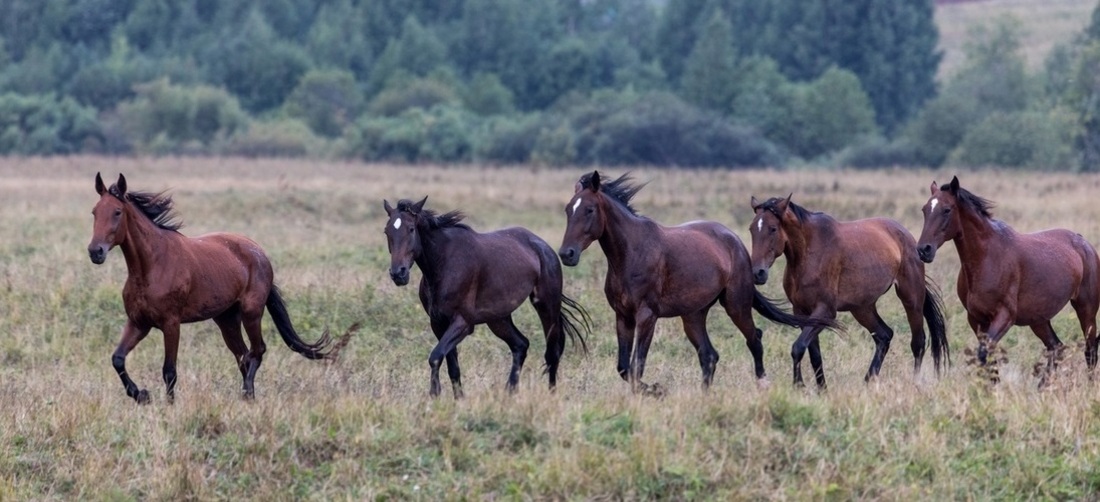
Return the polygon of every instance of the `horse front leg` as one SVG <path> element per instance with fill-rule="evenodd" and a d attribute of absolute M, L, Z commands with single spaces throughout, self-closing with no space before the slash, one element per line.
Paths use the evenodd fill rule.
<path fill-rule="evenodd" d="M 151 328 L 147 327 L 140 327 L 128 320 L 123 329 L 120 341 L 112 357 L 112 364 L 124 386 L 127 396 L 132 398 L 139 404 L 148 404 L 149 396 L 147 390 L 138 388 L 125 369 L 125 360 L 130 351 L 143 339 L 147 336 Z"/>
<path fill-rule="evenodd" d="M 634 338 L 635 322 L 633 317 L 629 317 L 616 312 L 616 330 L 618 346 L 618 356 L 617 369 L 618 373 L 623 380 L 629 382 L 631 381 L 631 359 L 633 350 Z"/>
<path fill-rule="evenodd" d="M 441 389 L 439 377 L 439 370 L 444 358 L 454 350 L 459 342 L 473 331 L 474 326 L 469 324 L 461 315 L 455 315 L 447 329 L 429 356 L 430 376 L 430 396 L 434 398 L 439 396 Z M 456 393 L 456 398 L 461 398 L 460 394 Z M 457 366 L 457 353 L 456 355 L 456 368 Z M 461 392 L 461 387 L 456 388 Z"/>
<path fill-rule="evenodd" d="M 647 308 L 643 308 L 636 315 L 635 319 L 637 343 L 634 352 L 630 375 L 630 381 L 633 392 L 660 393 L 655 384 L 652 388 L 642 381 L 645 368 L 645 364 L 649 348 L 651 344 L 657 318 L 655 314 Z"/>
<path fill-rule="evenodd" d="M 177 381 L 176 366 L 179 342 L 180 326 L 179 321 L 173 321 L 165 324 L 162 328 L 164 338 L 164 362 L 162 370 L 163 379 L 166 386 L 166 397 L 169 404 L 174 403 L 174 389 Z"/>

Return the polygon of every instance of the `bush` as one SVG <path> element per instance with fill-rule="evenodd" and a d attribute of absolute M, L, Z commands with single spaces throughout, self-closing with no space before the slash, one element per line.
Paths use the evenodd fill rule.
<path fill-rule="evenodd" d="M 290 119 L 268 122 L 254 122 L 248 127 L 247 131 L 233 136 L 224 143 L 216 148 L 217 152 L 224 155 L 232 155 L 250 157 L 302 157 L 317 154 L 324 144 L 323 140 L 314 135 L 310 128 L 302 121 Z"/>
<path fill-rule="evenodd" d="M 214 139 L 225 140 L 248 125 L 248 116 L 241 108 L 236 99 L 223 90 L 201 85 L 190 87 L 173 85 L 165 78 L 136 87 L 137 96 L 132 100 L 121 103 L 118 109 L 118 119 L 122 128 L 129 137 L 131 143 L 137 147 L 157 145 L 153 150 L 162 153 L 182 153 L 188 142 L 208 147 Z"/>
<path fill-rule="evenodd" d="M 994 165 L 998 166 L 1064 169 L 1075 167 L 1072 141 L 1074 116 L 1068 110 L 1056 110 L 1052 112 L 994 112 L 968 131 L 961 143 L 951 156 L 951 163 L 971 166 Z"/>
<path fill-rule="evenodd" d="M 500 80 L 494 73 L 478 73 L 467 83 L 462 94 L 462 100 L 466 108 L 479 115 L 485 116 L 505 114 L 514 112 L 514 95 Z"/>
<path fill-rule="evenodd" d="M 353 75 L 347 71 L 337 70 L 307 72 L 284 104 L 286 112 L 289 116 L 300 119 L 306 123 L 313 132 L 328 137 L 339 137 L 343 132 L 345 127 L 357 119 L 363 108 L 363 98 Z"/>
<path fill-rule="evenodd" d="M 449 106 L 438 106 L 428 110 L 417 108 L 410 109 L 396 117 L 366 117 L 360 120 L 345 137 L 345 155 L 357 157 L 370 161 L 383 160 L 413 162 L 423 161 L 442 162 L 463 162 L 471 160 L 474 149 L 474 137 L 480 124 L 477 117 L 460 108 Z"/>
<path fill-rule="evenodd" d="M 544 120 L 542 114 L 532 114 L 512 117 L 503 117 L 487 122 L 480 140 L 476 144 L 475 155 L 478 159 L 493 162 L 512 164 L 521 164 L 529 161 L 544 127 Z"/>
<path fill-rule="evenodd" d="M 10 93 L 0 95 L 0 154 L 36 155 L 65 154 L 97 149 L 102 141 L 94 109 L 83 107 L 70 97 L 58 98 L 52 95 L 22 95 Z"/>
<path fill-rule="evenodd" d="M 434 79 L 421 78 L 411 80 L 401 84 L 395 84 L 378 94 L 371 102 L 368 107 L 368 112 L 374 115 L 393 117 L 413 108 L 429 109 L 439 105 L 448 105 L 456 103 L 458 100 L 454 91 L 447 85 Z"/>
<path fill-rule="evenodd" d="M 899 166 L 912 167 L 921 165 L 915 146 L 903 139 L 890 142 L 878 136 L 868 136 L 839 152 L 836 158 L 836 164 L 843 167 L 851 167 L 861 169 L 868 169 Z"/>

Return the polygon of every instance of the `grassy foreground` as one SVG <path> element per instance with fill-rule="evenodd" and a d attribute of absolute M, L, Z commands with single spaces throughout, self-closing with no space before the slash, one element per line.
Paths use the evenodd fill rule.
<path fill-rule="evenodd" d="M 846 313 L 847 333 L 822 335 L 829 391 L 791 388 L 789 350 L 796 332 L 761 321 L 771 387 L 757 389 L 744 341 L 718 309 L 712 312 L 710 333 L 722 358 L 711 393 L 700 392 L 697 360 L 676 319 L 660 321 L 646 376 L 670 389 L 663 400 L 634 396 L 615 373 L 613 319 L 602 293 L 604 259 L 595 245 L 566 276 L 566 291 L 589 309 L 595 321 L 588 357 L 568 346 L 558 393 L 549 393 L 540 370 L 544 343 L 529 305 L 517 312 L 517 324 L 533 342 L 518 395 L 503 392 L 509 358 L 506 346 L 482 327 L 460 347 L 467 400 L 427 398 L 427 356 L 434 341 L 413 287 L 397 288 L 388 280 L 381 200 L 429 196 L 428 208 L 465 210 L 477 230 L 526 225 L 557 248 L 564 228 L 563 209 L 582 170 L 417 167 L 283 161 L 71 158 L 0 161 L 0 500 L 48 499 L 149 500 L 222 499 L 255 496 L 261 499 L 892 499 L 1091 498 L 1100 490 L 1100 383 L 1088 381 L 1081 350 L 1072 350 L 1052 388 L 1039 392 L 1031 368 L 1041 359 L 1041 343 L 1017 327 L 1004 340 L 1008 358 L 999 385 L 991 387 L 975 377 L 963 351 L 976 345 L 953 289 L 959 261 L 948 243 L 929 270 L 944 291 L 954 366 L 938 380 L 927 357 L 921 375 L 913 377 L 904 316 L 892 292 L 879 303 L 883 316 L 898 332 L 879 381 L 862 382 L 874 345 Z M 126 267 L 117 249 L 98 267 L 87 258 L 96 170 L 111 180 L 124 171 L 132 189 L 172 189 L 188 236 L 219 229 L 246 233 L 266 247 L 298 330 L 311 340 L 326 326 L 341 331 L 356 320 L 366 324 L 335 365 L 310 362 L 286 349 L 266 318 L 267 358 L 256 380 L 256 402 L 239 400 L 240 377 L 212 322 L 183 327 L 176 405 L 166 405 L 160 375 L 163 342 L 156 330 L 128 358 L 128 371 L 154 396 L 152 405 L 139 407 L 126 397 L 109 361 L 124 318 L 120 297 Z M 636 198 L 639 211 L 667 224 L 704 217 L 721 221 L 746 239 L 750 196 L 794 195 L 796 202 L 847 219 L 878 215 L 897 218 L 916 233 L 931 180 L 948 181 L 952 172 L 637 171 L 637 179 L 651 182 Z M 999 203 L 996 215 L 1023 231 L 1064 225 L 1100 243 L 1100 177 L 987 171 L 961 174 L 962 185 Z M 1054 321 L 1063 340 L 1075 347 L 1082 338 L 1070 308 Z M 773 297 L 782 295 L 775 279 L 763 289 Z"/>

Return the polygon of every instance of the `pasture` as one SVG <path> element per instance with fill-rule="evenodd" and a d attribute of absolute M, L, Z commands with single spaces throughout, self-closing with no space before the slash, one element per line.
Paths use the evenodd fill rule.
<path fill-rule="evenodd" d="M 880 312 L 897 333 L 878 380 L 862 382 L 874 346 L 848 314 L 838 316 L 847 332 L 821 334 L 829 390 L 791 386 L 790 347 L 798 332 L 760 319 L 770 388 L 757 388 L 745 342 L 719 308 L 711 311 L 709 329 L 720 359 L 711 391 L 701 392 L 698 361 L 677 319 L 659 321 L 645 376 L 669 390 L 661 399 L 633 395 L 615 371 L 614 319 L 602 292 L 605 262 L 597 244 L 588 249 L 577 268 L 565 268 L 565 292 L 587 308 L 594 321 L 587 356 L 568 343 L 556 393 L 548 392 L 541 368 L 544 343 L 533 308 L 520 308 L 516 323 L 532 342 L 516 395 L 504 391 L 510 359 L 506 345 L 482 327 L 459 346 L 466 400 L 429 399 L 427 356 L 435 342 L 415 292 L 421 273 L 414 269 L 410 286 L 399 288 L 389 279 L 382 200 L 428 196 L 428 209 L 463 209 L 475 230 L 525 225 L 557 249 L 565 226 L 564 208 L 583 169 L 406 166 L 240 159 L 127 159 L 76 157 L 0 161 L 0 500 L 49 499 L 170 500 L 257 497 L 264 499 L 890 499 L 1090 498 L 1100 491 L 1100 383 L 1087 379 L 1078 324 L 1067 307 L 1053 325 L 1071 349 L 1051 387 L 1039 391 L 1032 367 L 1043 360 L 1042 345 L 1028 330 L 1013 328 L 1000 345 L 1007 350 L 999 384 L 991 386 L 975 374 L 964 351 L 977 345 L 954 291 L 959 258 L 948 243 L 928 270 L 943 292 L 953 366 L 937 380 L 928 356 L 921 374 L 913 377 L 904 312 L 892 291 L 880 300 Z M 221 229 L 243 233 L 258 241 L 270 256 L 291 317 L 303 338 L 313 341 L 326 326 L 338 333 L 357 320 L 364 324 L 334 365 L 305 360 L 286 347 L 265 315 L 267 354 L 256 379 L 256 401 L 240 400 L 240 375 L 213 322 L 183 326 L 174 406 L 166 403 L 161 375 L 163 341 L 156 330 L 127 358 L 128 372 L 153 398 L 141 407 L 127 397 L 109 361 L 124 319 L 120 293 L 127 269 L 117 249 L 98 267 L 87 256 L 96 171 L 113 180 L 121 170 L 134 190 L 172 190 L 187 236 Z M 876 215 L 896 218 L 917 235 L 930 181 L 946 182 L 955 173 L 969 189 L 998 203 L 993 213 L 1022 232 L 1063 225 L 1100 244 L 1100 176 L 992 171 L 687 171 L 638 169 L 635 178 L 648 184 L 634 200 L 638 212 L 668 224 L 707 217 L 728 225 L 749 245 L 750 197 L 782 196 L 845 220 Z M 763 291 L 780 298 L 781 257 Z"/>

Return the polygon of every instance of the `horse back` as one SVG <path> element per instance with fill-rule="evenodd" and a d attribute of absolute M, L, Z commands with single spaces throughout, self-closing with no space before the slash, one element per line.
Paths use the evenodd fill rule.
<path fill-rule="evenodd" d="M 467 321 L 476 324 L 490 321 L 510 314 L 531 295 L 542 274 L 544 260 L 551 255 L 556 258 L 548 244 L 530 231 L 519 227 L 512 227 L 482 234 L 469 229 L 455 229 L 442 252 L 440 276 L 428 287 L 433 298 L 432 309 L 445 316 L 461 313 Z"/>

